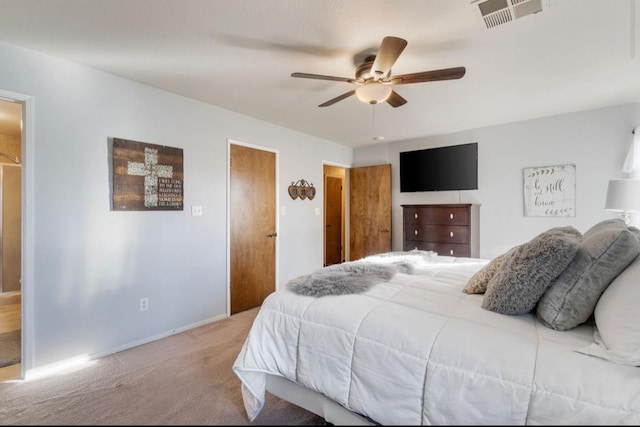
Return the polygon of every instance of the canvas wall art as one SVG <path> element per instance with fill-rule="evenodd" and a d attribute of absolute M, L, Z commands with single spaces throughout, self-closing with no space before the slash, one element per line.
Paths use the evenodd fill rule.
<path fill-rule="evenodd" d="M 524 168 L 523 172 L 524 184 L 524 216 L 540 216 L 575 217 L 575 165 L 569 164 L 565 165 L 559 165 L 539 167 Z"/>
<path fill-rule="evenodd" d="M 183 190 L 184 186 L 183 167 L 183 149 L 117 138 L 113 138 L 113 146 L 112 165 L 113 173 L 112 210 L 133 211 L 160 210 L 183 210 Z"/>

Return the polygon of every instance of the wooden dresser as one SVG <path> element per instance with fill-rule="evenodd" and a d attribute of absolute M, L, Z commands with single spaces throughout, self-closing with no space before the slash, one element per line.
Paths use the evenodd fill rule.
<path fill-rule="evenodd" d="M 479 257 L 479 245 L 478 238 L 479 234 L 478 219 L 479 205 L 467 204 L 429 204 L 425 205 L 403 205 L 403 246 L 405 251 L 416 249 L 434 251 L 443 256 Z"/>

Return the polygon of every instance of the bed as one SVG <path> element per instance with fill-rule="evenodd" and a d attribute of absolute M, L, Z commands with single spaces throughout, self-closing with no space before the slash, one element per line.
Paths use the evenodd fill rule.
<path fill-rule="evenodd" d="M 240 380 L 247 416 L 252 421 L 261 411 L 267 391 L 313 412 L 335 425 L 526 424 L 640 424 L 640 247 L 640 232 L 612 219 L 596 224 L 583 234 L 569 226 L 551 229 L 493 259 L 447 257 L 424 251 L 391 252 L 325 268 L 295 279 L 265 299 L 232 369 Z"/>

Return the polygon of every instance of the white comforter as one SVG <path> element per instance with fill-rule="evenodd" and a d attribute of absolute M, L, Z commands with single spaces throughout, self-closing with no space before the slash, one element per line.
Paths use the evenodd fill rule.
<path fill-rule="evenodd" d="M 532 314 L 515 316 L 497 314 L 481 308 L 482 295 L 467 295 L 461 291 L 470 276 L 486 264 L 486 260 L 444 257 L 414 258 L 414 274 L 398 274 L 389 281 L 375 285 L 363 294 L 319 297 L 300 296 L 286 289 L 271 294 L 264 302 L 233 368 L 241 380 L 245 405 L 251 421 L 258 415 L 264 404 L 266 373 L 282 376 L 323 394 L 351 410 L 384 425 L 478 424 L 640 424 L 640 368 L 620 365 L 573 351 L 593 342 L 593 329 L 586 324 L 565 333 L 545 328 Z"/>

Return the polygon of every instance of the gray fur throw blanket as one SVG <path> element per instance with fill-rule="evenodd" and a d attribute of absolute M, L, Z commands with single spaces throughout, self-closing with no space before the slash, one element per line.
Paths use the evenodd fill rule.
<path fill-rule="evenodd" d="M 319 269 L 308 275 L 300 276 L 286 283 L 286 288 L 298 294 L 309 296 L 318 297 L 329 295 L 340 295 L 366 292 L 374 284 L 390 280 L 397 272 L 411 274 L 414 268 L 410 262 L 393 260 L 388 262 L 372 262 L 366 258 L 362 260 L 333 265 Z"/>

